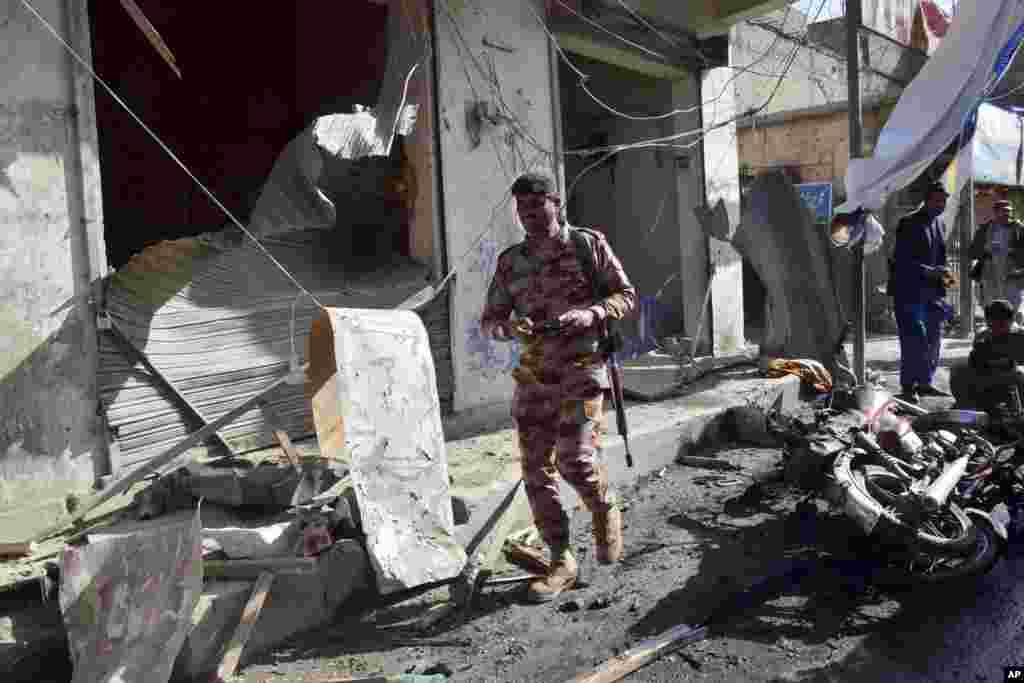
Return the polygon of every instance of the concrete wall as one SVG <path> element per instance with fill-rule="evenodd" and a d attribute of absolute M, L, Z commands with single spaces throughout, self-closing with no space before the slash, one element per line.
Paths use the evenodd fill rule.
<path fill-rule="evenodd" d="M 546 35 L 525 0 L 482 0 L 472 3 L 455 0 L 435 0 L 440 119 L 438 125 L 440 136 L 442 183 L 449 269 L 456 269 L 452 311 L 452 341 L 456 388 L 454 407 L 457 412 L 506 402 L 511 398 L 512 384 L 508 372 L 516 363 L 516 350 L 513 345 L 493 343 L 481 337 L 478 326 L 486 289 L 500 251 L 523 238 L 516 217 L 507 190 L 516 176 L 529 168 L 553 172 L 552 148 L 554 136 L 549 55 Z M 467 109 L 479 98 L 494 102 L 497 88 L 519 123 L 513 126 L 503 123 L 483 129 L 479 146 L 475 147 L 466 127 Z M 486 47 L 483 38 L 503 48 Z M 493 72 L 496 83 L 486 75 Z"/>
<path fill-rule="evenodd" d="M 747 126 L 739 129 L 737 134 L 740 163 L 756 175 L 759 171 L 784 165 L 793 168 L 799 176 L 799 182 L 833 182 L 836 195 L 845 194 L 844 176 L 849 159 L 849 125 L 846 110 L 820 115 L 796 116 L 788 120 L 768 125 Z M 885 114 L 877 108 L 863 111 L 863 126 L 866 141 L 876 140 L 884 121 Z"/>
<path fill-rule="evenodd" d="M 99 179 L 90 81 L 75 77 L 62 47 L 17 0 L 1 0 L 0 5 L 0 84 L 0 273 L 0 323 L 5 331 L 0 340 L 0 541 L 23 538 L 57 516 L 65 493 L 86 487 L 106 465 L 99 439 L 95 380 L 96 344 L 94 320 L 88 306 L 90 283 L 105 270 L 102 247 Z M 83 34 L 85 11 L 79 1 L 40 0 L 34 4 L 52 25 L 79 45 L 88 58 L 88 41 Z"/>
<path fill-rule="evenodd" d="M 566 161 L 566 183 L 573 188 L 569 206 L 569 219 L 580 226 L 593 227 L 604 231 L 647 307 L 642 312 L 654 319 L 643 323 L 644 331 L 657 337 L 683 332 L 683 288 L 680 274 L 686 270 L 679 247 L 681 231 L 686 229 L 679 221 L 676 150 L 652 147 L 621 152 L 604 163 L 591 167 L 599 156 L 569 156 Z M 613 108 L 634 118 L 619 117 L 602 108 L 579 87 L 576 74 L 564 67 L 560 75 L 563 128 L 568 149 L 584 149 L 592 146 L 624 144 L 667 136 L 675 132 L 672 119 L 635 120 L 642 117 L 660 115 L 672 109 L 672 82 L 647 76 L 573 55 L 573 62 L 588 75 L 587 88 Z M 624 330 L 640 344 L 640 314 Z"/>
<path fill-rule="evenodd" d="M 795 182 L 829 182 L 833 184 L 834 204 L 838 204 L 845 194 L 845 173 L 849 158 L 849 125 L 846 111 L 825 114 L 798 116 L 769 125 L 739 128 L 738 132 L 739 163 L 754 175 L 771 168 L 786 167 Z M 848 250 L 832 250 L 833 272 L 839 297 L 847 317 L 853 314 L 855 301 L 853 282 L 853 261 Z M 866 258 L 866 284 L 870 312 L 882 309 L 891 301 L 876 291 L 887 279 L 886 255 L 881 250 Z M 867 152 L 884 123 L 887 112 L 878 108 L 863 111 L 863 123 Z M 887 211 L 877 217 L 888 231 L 893 229 L 902 211 Z"/>

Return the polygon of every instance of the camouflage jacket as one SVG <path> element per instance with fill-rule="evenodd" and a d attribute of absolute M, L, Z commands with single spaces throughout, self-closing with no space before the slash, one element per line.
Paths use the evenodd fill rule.
<path fill-rule="evenodd" d="M 508 320 L 513 313 L 518 318 L 529 318 L 536 324 L 555 319 L 571 309 L 591 309 L 599 321 L 622 319 L 635 309 L 636 292 L 603 234 L 593 231 L 564 225 L 555 239 L 533 243 L 525 241 L 508 248 L 499 256 L 495 273 L 488 290 L 480 327 L 488 334 L 496 324 Z M 574 335 L 536 336 L 524 339 L 519 365 L 512 374 L 519 383 L 562 383 L 572 374 L 588 376 L 598 381 L 603 388 L 608 385 L 603 359 L 598 348 L 598 330 L 597 325 Z M 597 270 L 603 274 L 611 295 L 596 301 L 584 267 L 579 261 L 569 229 L 585 230 Z"/>

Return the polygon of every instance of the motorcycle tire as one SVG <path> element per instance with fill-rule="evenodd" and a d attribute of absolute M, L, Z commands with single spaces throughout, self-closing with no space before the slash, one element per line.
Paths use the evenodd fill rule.
<path fill-rule="evenodd" d="M 1002 552 L 1002 543 L 991 522 L 982 517 L 975 517 L 975 545 L 971 552 L 966 555 L 948 556 L 940 559 L 938 565 L 924 569 L 923 562 L 912 568 L 890 565 L 881 568 L 872 575 L 872 583 L 881 588 L 898 589 L 910 589 L 923 586 L 934 586 L 974 579 L 990 571 L 997 562 Z"/>
<path fill-rule="evenodd" d="M 861 526 L 867 533 L 876 533 L 886 539 L 913 546 L 922 551 L 944 554 L 970 553 L 975 547 L 975 526 L 970 518 L 957 506 L 951 503 L 944 507 L 942 511 L 958 527 L 953 534 L 945 535 L 934 534 L 901 520 L 892 507 L 877 499 L 868 487 L 865 472 L 869 473 L 869 478 L 877 484 L 882 472 L 892 476 L 885 468 L 873 465 L 852 467 L 853 455 L 845 453 L 836 458 L 833 464 L 833 475 L 840 488 L 844 491 L 843 506 L 847 515 Z M 871 524 L 866 526 L 863 520 L 873 520 Z"/>
<path fill-rule="evenodd" d="M 968 553 L 973 550 L 975 543 L 975 534 L 973 520 L 957 505 L 950 502 L 941 513 L 947 516 L 947 521 L 956 525 L 956 532 L 950 536 L 935 534 L 919 527 L 915 528 L 901 522 L 891 535 L 902 539 L 909 531 L 913 530 L 914 545 L 923 550 L 947 553 Z M 867 465 L 854 472 L 854 477 L 864 482 L 864 487 L 867 493 L 889 510 L 897 506 L 898 502 L 893 492 L 905 485 L 900 478 L 885 467 L 874 465 Z"/>

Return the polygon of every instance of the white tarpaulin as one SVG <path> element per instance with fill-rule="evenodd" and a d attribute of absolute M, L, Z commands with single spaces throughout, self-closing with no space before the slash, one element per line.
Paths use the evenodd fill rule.
<path fill-rule="evenodd" d="M 1019 174 L 1018 164 L 1022 138 L 1022 118 L 1016 114 L 986 104 L 980 107 L 977 128 L 973 140 L 973 173 L 976 182 L 1013 186 L 1022 184 Z"/>
<path fill-rule="evenodd" d="M 865 159 L 851 159 L 846 174 L 847 201 L 835 210 L 840 213 L 849 213 L 858 208 L 880 209 L 888 195 L 905 187 L 915 180 L 962 131 L 986 93 L 1003 73 L 1019 42 L 1024 20 L 1024 0 L 987 0 L 983 2 L 960 3 L 959 11 L 943 41 L 917 76 L 905 90 L 880 134 L 874 155 Z"/>

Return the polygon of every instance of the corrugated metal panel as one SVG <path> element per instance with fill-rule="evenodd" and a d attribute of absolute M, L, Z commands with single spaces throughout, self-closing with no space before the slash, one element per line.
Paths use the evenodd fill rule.
<path fill-rule="evenodd" d="M 161 243 L 145 250 L 107 281 L 106 311 L 121 331 L 208 421 L 216 419 L 264 388 L 287 369 L 292 349 L 291 321 L 294 304 L 294 346 L 300 361 L 304 363 L 309 326 L 319 310 L 307 296 L 296 297 L 297 288 L 250 242 L 230 246 L 230 232 L 214 236 L 217 242 L 196 238 Z M 140 463 L 167 449 L 196 428 L 140 366 L 126 357 L 106 334 L 102 334 L 99 377 L 101 398 L 120 449 L 120 467 Z M 307 288 L 327 306 L 358 308 L 393 308 L 426 284 L 427 268 L 408 262 L 382 267 L 370 275 L 346 277 L 332 261 L 330 235 L 316 230 L 289 235 L 287 240 L 274 240 L 266 247 Z M 442 406 L 451 409 L 452 375 L 448 335 L 448 298 L 445 292 L 421 310 L 434 351 Z M 268 401 L 284 421 L 287 432 L 295 438 L 314 434 L 310 405 L 303 387 L 286 386 Z M 222 430 L 221 435 L 237 452 L 266 447 L 276 443 L 260 411 L 252 410 Z"/>

